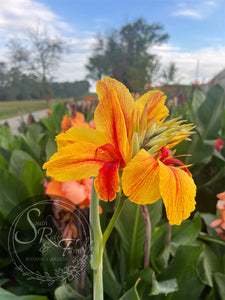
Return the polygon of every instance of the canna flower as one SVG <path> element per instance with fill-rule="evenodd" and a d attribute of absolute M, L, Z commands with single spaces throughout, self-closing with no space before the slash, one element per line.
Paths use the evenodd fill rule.
<path fill-rule="evenodd" d="M 210 223 L 210 227 L 215 228 L 215 229 L 217 233 L 220 237 L 221 239 L 225 240 L 225 192 L 217 194 L 217 196 L 219 199 L 216 206 L 217 208 L 221 213 L 221 217 Z"/>
<path fill-rule="evenodd" d="M 194 126 L 185 124 L 180 119 L 164 120 L 168 115 L 168 110 L 165 104 L 166 96 L 160 91 L 149 91 L 135 101 L 126 87 L 118 81 L 107 77 L 102 81 L 97 82 L 97 91 L 99 102 L 94 115 L 95 129 L 82 127 L 71 128 L 64 133 L 59 134 L 56 138 L 58 148 L 58 152 L 51 157 L 50 161 L 44 164 L 43 168 L 47 170 L 47 175 L 61 181 L 79 180 L 88 177 L 95 177 L 95 188 L 100 199 L 106 201 L 113 201 L 120 190 L 120 178 L 122 183 L 122 190 L 130 200 L 138 204 L 146 204 L 155 202 L 162 197 L 166 208 L 167 216 L 171 224 L 179 224 L 188 217 L 195 208 L 195 199 L 196 187 L 190 173 L 184 164 L 174 156 L 175 152 L 170 149 L 189 137 Z"/>
<path fill-rule="evenodd" d="M 61 125 L 62 131 L 63 132 L 67 131 L 69 128 L 78 126 L 82 126 L 89 127 L 88 123 L 85 122 L 85 118 L 83 114 L 79 112 L 76 112 L 75 115 L 75 117 L 71 117 L 71 118 L 66 115 L 64 115 Z"/>

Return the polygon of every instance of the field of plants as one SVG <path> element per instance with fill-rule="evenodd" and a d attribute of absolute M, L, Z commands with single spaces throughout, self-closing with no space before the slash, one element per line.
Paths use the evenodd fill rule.
<path fill-rule="evenodd" d="M 224 90 L 218 85 L 214 85 L 205 95 L 198 86 L 179 102 L 169 100 L 173 98 L 173 89 L 163 91 L 169 95 L 166 104 L 169 110 L 169 116 L 164 120 L 157 119 L 157 114 L 151 120 L 148 130 L 153 132 L 148 141 L 152 148 L 150 154 L 159 151 L 163 156 L 159 163 L 167 167 L 179 164 L 178 170 L 194 180 L 197 187 L 196 206 L 190 217 L 178 225 L 170 225 L 168 212 L 163 203 L 171 188 L 168 182 L 160 200 L 139 205 L 114 188 L 112 192 L 118 194 L 114 201 L 98 201 L 98 196 L 92 187 L 92 179 L 87 177 L 88 171 L 78 180 L 71 179 L 76 172 L 70 171 L 70 161 L 77 151 L 81 157 L 93 149 L 85 149 L 85 139 L 89 138 L 94 146 L 94 138 L 88 132 L 96 131 L 96 127 L 102 124 L 110 125 L 110 113 L 100 116 L 100 109 L 96 110 L 99 100 L 87 97 L 78 112 L 72 102 L 67 105 L 61 102 L 52 105 L 49 116 L 38 121 L 34 120 L 25 126 L 20 134 L 14 136 L 7 125 L 0 127 L 0 226 L 1 233 L 0 246 L 1 285 L 0 298 L 10 300 L 52 300 L 93 299 L 98 300 L 102 299 L 109 300 L 161 299 L 176 300 L 203 299 L 210 300 L 225 299 L 225 113 L 225 103 Z M 101 168 L 105 180 L 115 180 L 110 158 L 117 156 L 108 141 L 103 147 L 100 142 L 93 155 L 99 155 L 99 161 L 103 160 L 103 154 L 107 152 L 106 163 L 109 169 Z M 54 155 L 58 170 L 51 171 L 51 165 L 47 165 L 48 177 L 42 167 Z M 188 178 L 186 186 L 181 182 L 182 192 L 178 191 L 182 200 L 191 193 Z M 76 141 L 79 126 L 83 126 L 80 142 Z M 135 124 L 142 133 L 145 120 Z M 129 185 L 124 178 L 122 184 L 125 193 Z M 178 142 L 185 137 L 181 144 L 176 142 L 176 130 L 179 129 Z M 94 184 L 98 192 L 100 179 Z M 123 130 L 122 124 L 117 126 L 116 131 Z M 112 107 L 114 112 L 120 113 L 118 107 Z M 142 110 L 147 112 L 147 106 L 143 105 Z M 169 144 L 167 148 L 163 146 L 165 141 Z M 102 188 L 97 194 L 105 193 Z M 176 154 L 169 149 L 176 148 Z M 118 200 L 125 196 L 123 203 Z M 57 135 L 58 151 L 55 139 Z M 136 143 L 133 142 L 133 154 Z M 171 141 L 166 140 L 171 134 Z M 149 192 L 155 188 L 151 185 Z M 57 178 L 65 178 L 57 182 Z M 121 149 L 121 139 L 118 144 Z M 179 120 L 186 120 L 184 124 Z M 87 165 L 86 170 L 92 166 Z M 52 175 L 55 171 L 56 178 Z M 191 132 L 189 137 L 187 131 Z"/>

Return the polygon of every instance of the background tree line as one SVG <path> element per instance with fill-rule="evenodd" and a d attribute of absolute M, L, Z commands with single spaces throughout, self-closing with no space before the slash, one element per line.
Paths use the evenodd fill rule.
<path fill-rule="evenodd" d="M 174 63 L 170 63 L 163 68 L 160 62 L 160 58 L 153 52 L 152 47 L 167 42 L 169 35 L 165 33 L 162 25 L 158 23 L 149 24 L 141 18 L 131 23 L 126 24 L 119 30 L 113 30 L 105 36 L 99 36 L 96 40 L 96 45 L 86 67 L 88 74 L 86 79 L 76 82 L 53 82 L 53 75 L 58 67 L 63 56 L 69 49 L 65 41 L 58 37 L 50 35 L 47 29 L 40 29 L 40 25 L 35 29 L 27 31 L 25 40 L 11 39 L 8 43 L 8 49 L 9 63 L 0 62 L 0 101 L 30 99 L 43 99 L 48 95 L 56 97 L 79 97 L 88 92 L 90 86 L 87 78 L 96 81 L 100 79 L 104 76 L 110 76 L 120 81 L 126 85 L 131 92 L 143 92 L 147 84 L 150 85 L 156 81 L 165 84 L 173 83 L 177 74 L 177 69 Z"/>

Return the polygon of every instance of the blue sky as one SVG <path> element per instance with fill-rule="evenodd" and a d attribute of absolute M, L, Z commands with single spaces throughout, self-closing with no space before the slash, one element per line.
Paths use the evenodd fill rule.
<path fill-rule="evenodd" d="M 164 66 L 171 61 L 175 62 L 179 70 L 179 81 L 189 83 L 194 81 L 197 62 L 199 66 L 198 81 L 207 81 L 225 67 L 225 0 L 119 0 L 34 0 L 7 0 L 0 4 L 0 46 L 0 61 L 5 60 L 6 54 L 5 46 L 7 39 L 11 37 L 22 38 L 28 27 L 34 28 L 38 22 L 47 27 L 52 34 L 56 34 L 66 39 L 71 47 L 70 53 L 65 56 L 61 65 L 56 74 L 56 80 L 82 80 L 86 74 L 85 66 L 92 51 L 97 32 L 104 33 L 113 29 L 119 29 L 128 22 L 131 22 L 142 16 L 148 23 L 159 22 L 164 26 L 164 31 L 170 34 L 169 42 L 159 47 L 155 46 L 150 50 L 159 55 Z"/>

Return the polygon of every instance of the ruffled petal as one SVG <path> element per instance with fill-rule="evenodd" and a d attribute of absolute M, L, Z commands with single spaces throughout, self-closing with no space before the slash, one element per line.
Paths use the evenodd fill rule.
<path fill-rule="evenodd" d="M 52 176 L 55 180 L 62 181 L 69 181 L 83 179 L 83 178 L 97 176 L 99 171 L 103 166 L 105 162 L 103 159 L 103 153 L 101 159 L 100 156 L 96 159 L 96 154 L 98 146 L 95 144 L 83 142 L 80 141 L 79 143 L 73 143 L 61 148 L 51 157 L 49 162 L 45 163 L 42 168 L 47 169 L 47 176 Z"/>
<path fill-rule="evenodd" d="M 113 89 L 107 90 L 107 93 L 101 93 L 99 90 L 99 86 L 101 83 L 99 80 L 98 85 L 97 91 L 100 98 L 104 97 L 104 100 L 100 101 L 100 102 L 96 109 L 95 114 L 95 121 L 96 129 L 102 132 L 110 139 L 110 143 L 116 148 L 121 155 L 121 157 L 125 162 L 131 159 L 127 155 L 129 150 L 129 146 L 125 121 L 124 115 L 116 92 Z"/>
<path fill-rule="evenodd" d="M 94 129 L 85 127 L 74 127 L 72 128 L 71 128 L 67 131 L 56 136 L 56 139 L 58 148 L 60 148 L 72 143 L 77 142 L 83 141 L 84 142 L 92 143 L 99 146 L 109 143 L 109 138 L 102 132 L 100 132 Z"/>
<path fill-rule="evenodd" d="M 80 204 L 86 199 L 85 186 L 77 181 L 68 181 L 66 182 L 62 182 L 61 188 L 63 193 L 65 194 L 66 198 L 73 202 L 74 204 L 78 205 Z"/>
<path fill-rule="evenodd" d="M 116 92 L 118 100 L 120 104 L 121 109 L 123 113 L 127 130 L 128 132 L 131 128 L 130 127 L 130 118 L 134 108 L 134 100 L 128 89 L 127 89 L 125 85 L 114 79 L 108 77 L 104 77 L 103 81 L 99 81 L 97 84 L 97 90 L 98 96 L 100 101 L 105 98 L 111 89 L 112 89 Z"/>
<path fill-rule="evenodd" d="M 170 166 L 165 165 L 159 161 L 160 174 L 160 192 L 163 199 L 164 204 L 166 208 L 167 217 L 171 225 L 176 224 L 174 225 L 179 225 L 181 222 L 189 217 L 191 212 L 195 209 L 195 203 L 196 187 L 194 182 L 191 176 L 190 176 L 184 171 L 178 168 Z"/>
<path fill-rule="evenodd" d="M 57 181 L 56 182 L 53 178 L 48 184 L 46 189 L 45 192 L 47 195 L 52 196 L 57 196 L 61 197 L 66 198 L 65 194 L 62 192 L 61 188 L 62 182 Z"/>
<path fill-rule="evenodd" d="M 129 196 L 130 201 L 134 202 L 141 205 L 146 204 L 154 203 L 156 201 L 160 199 L 159 182 L 159 169 L 158 162 L 148 153 L 142 149 L 138 153 L 128 164 L 123 170 L 122 179 L 122 185 L 125 195 Z"/>
<path fill-rule="evenodd" d="M 169 112 L 165 104 L 166 96 L 160 91 L 156 90 L 154 91 L 150 91 L 139 98 L 135 103 L 135 109 L 139 112 L 140 116 L 141 116 L 145 106 L 147 103 L 147 119 L 150 120 L 154 117 L 156 116 L 157 121 L 162 119 L 168 116 Z"/>
<path fill-rule="evenodd" d="M 119 162 L 109 162 L 104 164 L 104 165 L 100 170 L 98 175 L 94 182 L 96 191 L 100 199 L 106 201 L 111 201 L 115 199 L 116 197 L 116 193 L 120 191 L 119 184 L 119 173 L 118 175 Z"/>

